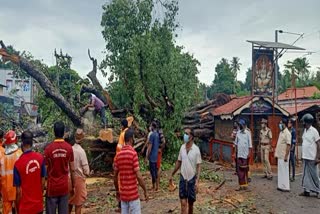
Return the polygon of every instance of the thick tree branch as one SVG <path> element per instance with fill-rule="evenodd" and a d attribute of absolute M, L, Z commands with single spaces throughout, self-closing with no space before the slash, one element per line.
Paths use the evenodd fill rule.
<path fill-rule="evenodd" d="M 148 92 L 148 90 L 145 84 L 143 74 L 143 59 L 141 51 L 139 53 L 139 68 L 140 80 L 143 86 L 143 90 L 146 98 L 149 103 L 150 104 L 152 108 L 154 108 L 158 107 L 158 105 L 150 96 Z"/>
<path fill-rule="evenodd" d="M 166 105 L 167 114 L 170 115 L 174 110 L 174 105 L 170 100 L 168 95 L 166 83 L 165 82 L 161 75 L 158 75 L 163 85 L 162 95 Z"/>
<path fill-rule="evenodd" d="M 91 71 L 87 74 L 87 76 L 91 81 L 94 87 L 97 89 L 102 92 L 105 97 L 105 99 L 102 99 L 104 103 L 108 105 L 110 110 L 112 110 L 116 109 L 116 108 L 112 102 L 111 98 L 109 94 L 102 86 L 98 80 L 96 76 L 97 72 L 97 59 L 93 58 L 90 53 L 90 49 L 88 49 L 88 54 L 89 58 L 92 62 L 93 67 Z"/>
<path fill-rule="evenodd" d="M 48 97 L 52 99 L 70 119 L 74 124 L 76 126 L 80 126 L 81 124 L 81 118 L 80 116 L 65 99 L 58 91 L 50 81 L 45 75 L 44 73 L 40 71 L 30 63 L 30 62 L 23 58 L 14 54 L 9 54 L 3 42 L 1 41 L 0 43 L 2 48 L 0 50 L 0 54 L 4 60 L 8 60 L 17 65 L 29 75 L 35 79 L 39 84 L 43 90 L 44 90 Z"/>
<path fill-rule="evenodd" d="M 94 94 L 101 100 L 105 103 L 107 103 L 106 97 L 101 94 L 100 90 L 97 89 L 93 87 L 85 85 L 84 85 L 81 87 L 80 94 L 81 95 L 85 93 L 90 93 Z"/>

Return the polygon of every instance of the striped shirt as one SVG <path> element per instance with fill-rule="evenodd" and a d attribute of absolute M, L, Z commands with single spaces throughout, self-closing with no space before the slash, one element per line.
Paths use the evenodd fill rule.
<path fill-rule="evenodd" d="M 127 202 L 132 201 L 139 199 L 138 189 L 137 182 L 137 178 L 136 173 L 139 169 L 138 155 L 137 154 L 133 147 L 128 145 L 124 145 L 119 153 L 117 154 L 114 165 L 115 170 L 119 170 L 120 184 L 120 197 L 121 201 Z"/>

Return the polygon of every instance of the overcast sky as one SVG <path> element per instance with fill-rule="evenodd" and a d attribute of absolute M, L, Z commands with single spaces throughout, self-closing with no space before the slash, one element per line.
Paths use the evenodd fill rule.
<path fill-rule="evenodd" d="M 244 81 L 246 69 L 251 65 L 251 45 L 245 41 L 249 39 L 274 41 L 274 30 L 279 29 L 290 32 L 305 33 L 305 37 L 298 41 L 296 45 L 305 48 L 309 51 L 318 51 L 307 57 L 314 71 L 320 64 L 320 0 L 226 0 L 180 0 L 180 8 L 178 18 L 181 27 L 178 30 L 177 44 L 185 46 L 185 50 L 193 54 L 201 62 L 199 79 L 206 84 L 210 84 L 214 77 L 214 68 L 222 57 L 230 59 L 234 56 L 239 57 L 242 64 L 238 78 Z M 100 24 L 102 12 L 101 5 L 110 0 L 0 0 L 0 39 L 4 40 L 6 44 L 12 44 L 19 50 L 28 50 L 37 58 L 42 59 L 49 65 L 53 65 L 55 61 L 53 55 L 54 48 L 61 49 L 73 57 L 73 68 L 79 72 L 83 78 L 92 67 L 87 55 L 87 48 L 91 48 L 91 53 L 101 61 L 103 57 L 102 51 L 105 45 L 101 32 Z M 299 36 L 284 34 L 279 34 L 279 41 L 286 43 L 291 43 Z M 304 55 L 302 54 L 286 53 L 279 61 L 280 65 L 284 64 L 287 60 Z"/>

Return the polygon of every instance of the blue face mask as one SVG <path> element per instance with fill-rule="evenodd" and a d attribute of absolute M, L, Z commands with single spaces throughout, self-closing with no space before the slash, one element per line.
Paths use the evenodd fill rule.
<path fill-rule="evenodd" d="M 283 124 L 279 124 L 279 129 L 282 130 L 283 130 Z"/>
<path fill-rule="evenodd" d="M 189 135 L 185 134 L 184 135 L 183 137 L 184 143 L 188 143 L 189 141 Z"/>

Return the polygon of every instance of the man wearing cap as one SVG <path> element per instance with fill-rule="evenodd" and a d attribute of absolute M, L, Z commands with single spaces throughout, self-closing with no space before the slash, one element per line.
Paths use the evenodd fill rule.
<path fill-rule="evenodd" d="M 235 141 L 235 144 L 237 148 L 237 158 L 238 172 L 237 172 L 239 183 L 239 187 L 238 191 L 245 190 L 247 189 L 248 185 L 249 160 L 250 154 L 252 148 L 252 144 L 250 131 L 246 129 L 246 123 L 244 119 L 240 119 L 239 122 L 239 126 L 240 130 L 237 133 Z"/>
<path fill-rule="evenodd" d="M 302 138 L 302 148 L 303 170 L 302 184 L 304 192 L 299 195 L 304 196 L 310 196 L 310 192 L 316 193 L 320 200 L 320 187 L 319 176 L 317 167 L 320 162 L 320 141 L 319 132 L 312 125 L 314 121 L 314 117 L 308 113 L 302 117 L 302 121 L 304 126 L 304 130 Z"/>
<path fill-rule="evenodd" d="M 104 128 L 107 124 L 107 121 L 105 113 L 105 104 L 97 97 L 93 94 L 91 94 L 89 95 L 90 101 L 91 102 L 84 107 L 86 109 L 90 107 L 94 107 L 95 108 L 95 112 L 100 114 L 101 121 Z"/>
<path fill-rule="evenodd" d="M 0 166 L 1 170 L 0 169 L 1 177 L 1 184 L 2 188 L 1 191 L 3 203 L 3 214 L 13 213 L 13 203 L 17 208 L 16 199 L 16 187 L 13 186 L 13 171 L 15 162 L 16 162 L 22 153 L 17 144 L 16 144 L 18 140 L 16 134 L 13 130 L 11 130 L 6 133 L 5 138 L 5 149 L 4 154 L 1 158 L 0 162 Z"/>
<path fill-rule="evenodd" d="M 43 213 L 43 194 L 45 182 L 46 171 L 45 164 L 43 156 L 39 153 L 32 151 L 33 140 L 33 136 L 32 132 L 28 131 L 24 131 L 21 136 L 22 142 L 22 147 L 23 153 L 20 157 L 16 162 L 14 166 L 14 185 L 17 189 L 17 198 L 18 212 L 19 214 L 38 213 Z"/>
<path fill-rule="evenodd" d="M 73 191 L 69 199 L 69 213 L 73 212 L 72 211 L 73 206 L 75 206 L 75 213 L 77 214 L 81 214 L 81 209 L 87 197 L 86 183 L 85 182 L 86 176 L 89 176 L 90 171 L 86 154 L 84 150 L 81 146 L 81 143 L 84 137 L 84 133 L 82 129 L 77 129 L 75 135 L 75 144 L 72 146 L 74 158 L 75 176 L 74 193 Z"/>
<path fill-rule="evenodd" d="M 275 151 L 275 156 L 278 160 L 278 185 L 277 189 L 280 191 L 290 191 L 289 170 L 289 159 L 291 143 L 291 134 L 287 127 L 288 125 L 288 121 L 286 118 L 282 118 L 282 119 L 279 124 L 279 127 L 280 131 Z"/>
<path fill-rule="evenodd" d="M 272 174 L 271 167 L 269 159 L 269 153 L 271 149 L 272 133 L 271 129 L 267 127 L 267 119 L 263 118 L 261 121 L 261 126 L 260 135 L 259 139 L 261 147 L 261 160 L 264 166 L 264 178 L 266 178 L 270 180 L 272 179 Z"/>

